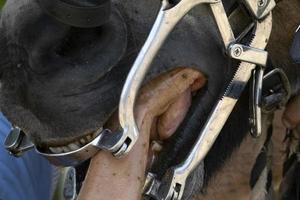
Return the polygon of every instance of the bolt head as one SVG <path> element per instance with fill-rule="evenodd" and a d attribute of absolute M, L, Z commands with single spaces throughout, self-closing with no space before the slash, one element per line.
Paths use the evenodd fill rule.
<path fill-rule="evenodd" d="M 232 49 L 233 54 L 235 57 L 239 57 L 242 53 L 243 51 L 242 47 L 238 46 L 236 47 L 234 47 L 233 51 Z"/>
<path fill-rule="evenodd" d="M 261 7 L 265 7 L 268 1 L 266 0 L 258 0 L 258 7 L 263 8 Z"/>

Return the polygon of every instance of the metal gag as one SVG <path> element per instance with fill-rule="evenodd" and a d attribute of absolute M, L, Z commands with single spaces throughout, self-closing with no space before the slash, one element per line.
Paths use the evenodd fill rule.
<path fill-rule="evenodd" d="M 112 135 L 110 131 L 106 129 L 102 129 L 98 130 L 99 135 L 89 143 L 77 150 L 64 153 L 53 153 L 46 149 L 42 149 L 34 145 L 21 129 L 16 127 L 17 128 L 13 128 L 6 138 L 4 144 L 5 148 L 13 155 L 17 157 L 22 156 L 23 153 L 35 147 L 36 152 L 46 158 L 53 164 L 61 166 L 75 166 L 88 159 L 95 155 L 99 150 L 105 150 L 109 151 L 109 148 L 111 144 L 116 142 L 111 139 L 117 140 L 121 137 L 114 133 L 114 137 L 110 137 L 107 139 L 108 135 Z"/>
<path fill-rule="evenodd" d="M 174 5 L 167 0 L 163 0 L 161 7 L 148 37 L 137 57 L 130 71 L 122 91 L 119 106 L 119 118 L 122 129 L 122 136 L 119 141 L 115 144 L 111 150 L 116 157 L 122 156 L 128 153 L 136 142 L 139 136 L 139 131 L 136 124 L 134 116 L 134 106 L 138 91 L 151 64 L 154 58 L 168 36 L 177 24 L 191 9 L 200 4 L 214 4 L 220 2 L 220 0 L 182 0 Z"/>
<path fill-rule="evenodd" d="M 264 20 L 256 22 L 254 30 L 254 37 L 248 47 L 240 44 L 235 44 L 236 40 L 231 29 L 224 7 L 221 1 L 210 5 L 223 41 L 225 47 L 230 57 L 242 61 L 239 66 L 235 74 L 224 95 L 216 104 L 202 130 L 186 158 L 180 164 L 169 169 L 161 180 L 157 180 L 154 174 L 148 173 L 147 180 L 144 189 L 145 196 L 151 197 L 157 200 L 178 200 L 182 199 L 184 192 L 186 181 L 193 171 L 203 160 L 214 143 L 227 120 L 242 92 L 252 75 L 252 71 L 255 69 L 257 64 L 261 65 L 265 65 L 267 60 L 267 54 L 264 50 L 271 32 L 272 24 L 272 15 L 270 14 L 265 16 Z M 239 51 L 235 50 L 240 47 Z M 255 60 L 258 55 L 259 59 Z M 259 82 L 257 86 L 261 85 Z"/>

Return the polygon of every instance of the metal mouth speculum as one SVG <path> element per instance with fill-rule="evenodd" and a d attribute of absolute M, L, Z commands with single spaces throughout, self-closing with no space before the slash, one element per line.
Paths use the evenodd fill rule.
<path fill-rule="evenodd" d="M 148 37 L 137 57 L 131 69 L 124 85 L 120 100 L 119 109 L 119 118 L 123 133 L 121 140 L 116 145 L 120 150 L 113 154 L 116 156 L 121 156 L 128 153 L 130 151 L 137 140 L 139 135 L 139 131 L 134 118 L 134 106 L 138 91 L 151 64 L 154 58 L 168 36 L 181 19 L 193 8 L 198 5 L 203 3 L 212 4 L 219 2 L 221 0 L 182 0 L 173 6 L 168 0 L 163 0 L 161 7 Z"/>
<path fill-rule="evenodd" d="M 139 136 L 139 132 L 134 117 L 134 105 L 138 91 L 149 68 L 152 61 L 168 36 L 177 24 L 191 9 L 200 4 L 206 3 L 211 4 L 220 2 L 220 0 L 181 0 L 176 5 L 172 4 L 167 0 L 163 0 L 160 10 L 150 33 L 144 45 L 138 55 L 133 65 L 124 85 L 120 100 L 119 109 L 119 119 L 122 130 L 112 133 L 107 133 L 110 131 L 102 131 L 92 142 L 77 150 L 71 152 L 60 154 L 45 152 L 37 148 L 35 150 L 56 164 L 66 166 L 75 165 L 80 162 L 89 158 L 101 149 L 111 152 L 116 157 L 120 157 L 126 155 L 132 148 Z M 18 144 L 20 143 L 20 138 L 14 138 L 14 142 Z M 7 145 L 7 149 L 13 154 L 12 148 Z M 21 150 L 16 146 L 14 146 L 17 150 Z M 34 147 L 33 143 L 30 147 Z"/>
<path fill-rule="evenodd" d="M 76 150 L 62 153 L 54 153 L 47 149 L 43 149 L 34 145 L 31 141 L 20 128 L 14 126 L 6 138 L 4 144 L 5 148 L 8 150 L 11 155 L 18 157 L 22 156 L 25 152 L 29 150 L 34 148 L 37 153 L 43 156 L 47 159 L 53 164 L 61 166 L 75 166 L 88 159 L 95 155 L 99 150 L 105 150 L 111 145 L 107 142 L 112 140 L 105 139 L 105 137 L 112 133 L 106 129 L 99 129 L 97 136 L 91 141 L 80 148 Z M 114 138 L 118 139 L 116 134 Z M 103 144 L 104 142 L 106 142 L 104 147 Z"/>
<path fill-rule="evenodd" d="M 275 2 L 271 0 L 264 5 L 266 13 L 262 15 L 256 12 L 249 12 L 254 14 L 253 19 L 260 19 L 255 21 L 255 26 L 253 29 L 253 37 L 251 42 L 247 45 L 239 44 L 233 33 L 222 2 L 223 1 L 211 2 L 210 6 L 217 24 L 220 33 L 228 56 L 234 59 L 241 61 L 234 76 L 225 93 L 222 97 L 216 104 L 204 126 L 186 158 L 178 165 L 174 166 L 168 170 L 161 180 L 157 179 L 155 174 L 149 173 L 144 188 L 145 199 L 150 198 L 158 200 L 179 200 L 183 197 L 186 181 L 189 176 L 203 160 L 214 143 L 232 111 L 252 75 L 253 70 L 258 66 L 264 67 L 267 62 L 268 53 L 264 50 L 266 46 L 271 33 L 272 25 L 272 16 L 270 12 L 274 8 Z M 148 68 L 141 61 L 140 65 L 136 64 L 136 67 L 140 66 L 143 69 L 136 69 L 131 72 L 132 77 L 128 77 L 127 83 L 127 87 L 131 86 L 129 80 L 139 76 L 133 72 Z M 126 94 L 134 100 L 135 96 L 129 96 L 137 93 L 130 93 L 130 88 L 124 88 L 124 91 L 128 90 Z M 245 0 L 248 6 L 259 6 L 259 0 L 254 4 L 248 2 L 251 1 Z M 262 78 L 262 72 L 257 75 Z M 130 109 L 133 104 L 126 107 Z M 258 8 L 252 8 L 252 10 L 258 10 Z M 148 60 L 148 66 L 150 61 Z"/>
<path fill-rule="evenodd" d="M 63 165 L 73 165 L 78 162 L 89 158 L 101 149 L 111 152 L 114 156 L 119 157 L 127 154 L 136 142 L 139 136 L 139 131 L 134 118 L 134 106 L 138 91 L 151 64 L 158 51 L 170 33 L 177 24 L 191 9 L 200 4 L 209 4 L 212 10 L 220 32 L 228 55 L 233 58 L 243 61 L 233 80 L 223 98 L 216 106 L 202 132 L 201 137 L 196 143 L 189 156 L 188 160 L 194 164 L 187 163 L 173 171 L 172 175 L 174 184 L 170 184 L 168 195 L 163 199 L 168 199 L 170 195 L 174 195 L 174 188 L 179 188 L 177 200 L 181 198 L 184 185 L 184 181 L 177 181 L 179 176 L 178 170 L 182 174 L 180 180 L 185 180 L 186 176 L 199 162 L 206 154 L 214 142 L 235 104 L 244 86 L 248 81 L 251 76 L 251 71 L 255 68 L 256 64 L 261 65 L 265 65 L 267 54 L 263 49 L 265 48 L 271 27 L 271 16 L 267 15 L 256 27 L 256 35 L 264 39 L 263 41 L 254 40 L 253 45 L 247 46 L 235 43 L 236 40 L 233 34 L 221 0 L 182 0 L 175 4 L 171 4 L 168 0 L 163 0 L 162 5 L 149 35 L 146 41 L 132 67 L 124 85 L 120 100 L 119 109 L 119 119 L 122 130 L 114 133 L 109 133 L 109 131 L 103 131 L 90 143 L 78 150 L 64 154 L 58 154 L 46 153 L 37 149 L 37 152 L 45 156 L 49 159 L 54 159 Z M 215 128 L 208 130 L 213 124 L 221 121 Z M 271 2 L 265 5 L 273 5 Z M 203 146 L 203 142 L 209 144 Z M 201 150 L 201 156 L 198 154 Z M 266 9 L 271 7 L 265 6 Z M 243 0 L 247 2 L 251 0 Z M 206 148 L 202 152 L 202 148 Z"/>
<path fill-rule="evenodd" d="M 139 131 L 134 118 L 134 106 L 138 91 L 151 64 L 154 58 L 168 36 L 177 24 L 191 9 L 200 4 L 209 4 L 211 7 L 216 20 L 225 46 L 229 56 L 235 59 L 264 66 L 266 63 L 267 52 L 257 48 L 235 43 L 236 39 L 235 39 L 231 29 L 221 0 L 186 0 L 176 1 L 178 4 L 172 4 L 167 0 L 163 0 L 162 5 L 149 35 L 146 41 L 132 67 L 123 88 L 120 100 L 119 109 L 119 118 L 122 129 L 122 137 L 115 145 L 113 149 L 110 149 L 114 155 L 118 157 L 127 154 L 132 148 L 139 136 Z M 261 19 L 267 16 L 275 6 L 274 0 L 265 0 L 265 3 L 261 4 L 260 0 L 256 0 L 254 4 L 251 0 L 243 0 L 244 4 L 250 9 L 256 19 Z M 226 20 L 222 20 L 223 16 Z"/>

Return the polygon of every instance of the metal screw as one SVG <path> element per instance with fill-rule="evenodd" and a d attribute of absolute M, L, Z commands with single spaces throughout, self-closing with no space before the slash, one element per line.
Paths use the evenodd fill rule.
<path fill-rule="evenodd" d="M 234 47 L 233 52 L 233 54 L 235 57 L 239 57 L 242 53 L 243 51 L 242 47 L 238 46 Z"/>
<path fill-rule="evenodd" d="M 266 3 L 267 5 L 267 0 L 258 0 L 258 7 L 265 7 Z"/>

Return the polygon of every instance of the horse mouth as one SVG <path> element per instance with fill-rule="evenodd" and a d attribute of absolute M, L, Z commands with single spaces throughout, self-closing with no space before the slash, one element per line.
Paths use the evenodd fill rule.
<path fill-rule="evenodd" d="M 92 133 L 88 135 L 83 136 L 78 139 L 76 139 L 76 141 L 68 143 L 64 144 L 66 145 L 54 146 L 48 146 L 48 150 L 49 152 L 57 154 L 66 153 L 78 150 L 79 149 L 90 143 L 92 141 L 100 134 L 100 131 L 99 131 Z"/>
<path fill-rule="evenodd" d="M 187 115 L 189 109 L 193 103 L 193 98 L 198 91 L 206 84 L 206 77 L 197 69 L 186 67 L 178 67 L 161 74 L 146 83 L 141 89 L 137 98 L 135 108 L 136 122 L 140 130 L 142 126 L 147 127 L 143 134 L 149 134 L 150 140 L 149 144 L 150 144 L 149 152 L 153 155 L 161 151 L 164 145 L 164 141 L 173 135 Z M 102 129 L 101 129 L 69 141 L 67 142 L 57 144 L 51 143 L 40 147 L 48 152 L 57 154 L 70 152 L 78 150 L 92 141 L 99 135 Z M 120 128 L 118 121 L 117 112 L 114 113 L 104 124 L 104 128 L 107 128 L 113 131 Z"/>

